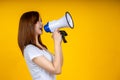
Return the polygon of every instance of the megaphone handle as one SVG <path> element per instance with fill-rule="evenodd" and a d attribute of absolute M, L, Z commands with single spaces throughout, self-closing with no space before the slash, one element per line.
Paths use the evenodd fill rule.
<path fill-rule="evenodd" d="M 67 43 L 67 39 L 66 41 L 65 36 L 62 36 L 63 42 L 66 43 Z"/>
<path fill-rule="evenodd" d="M 64 43 L 67 43 L 67 39 L 66 41 L 65 36 L 67 36 L 67 33 L 63 30 L 60 31 L 60 32 L 62 36 L 62 39 Z"/>

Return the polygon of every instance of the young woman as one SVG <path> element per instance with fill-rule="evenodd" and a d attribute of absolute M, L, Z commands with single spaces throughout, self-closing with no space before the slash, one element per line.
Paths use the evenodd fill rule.
<path fill-rule="evenodd" d="M 26 12 L 21 16 L 19 24 L 18 37 L 18 44 L 21 50 L 26 62 L 28 66 L 28 68 L 32 76 L 33 80 L 55 80 L 55 76 L 56 74 L 60 74 L 61 72 L 62 65 L 63 61 L 63 58 L 61 44 L 62 38 L 60 33 L 58 29 L 56 29 L 53 33 L 52 37 L 54 41 L 54 50 L 55 54 L 53 58 L 53 56 L 48 50 L 46 46 L 42 43 L 41 38 L 43 27 L 42 20 L 37 11 L 28 11 L 30 12 Z"/>

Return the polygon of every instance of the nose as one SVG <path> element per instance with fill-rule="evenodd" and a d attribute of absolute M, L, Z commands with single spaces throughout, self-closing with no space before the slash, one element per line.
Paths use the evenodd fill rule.
<path fill-rule="evenodd" d="M 43 27 L 43 23 L 41 21 L 40 23 L 41 27 Z"/>

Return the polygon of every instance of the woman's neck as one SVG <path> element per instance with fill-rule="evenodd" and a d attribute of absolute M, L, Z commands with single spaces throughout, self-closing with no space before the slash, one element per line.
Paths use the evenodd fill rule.
<path fill-rule="evenodd" d="M 36 35 L 35 40 L 35 44 L 42 49 L 46 49 L 39 43 L 38 39 L 38 35 Z"/>
<path fill-rule="evenodd" d="M 39 45 L 38 36 L 39 35 L 36 35 L 35 40 L 35 44 L 38 45 Z"/>

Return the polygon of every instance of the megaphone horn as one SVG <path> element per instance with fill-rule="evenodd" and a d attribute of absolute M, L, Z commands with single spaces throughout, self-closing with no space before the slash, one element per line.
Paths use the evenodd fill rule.
<path fill-rule="evenodd" d="M 65 13 L 66 20 L 68 24 L 69 27 L 73 29 L 74 28 L 74 24 L 71 14 L 68 12 Z"/>

